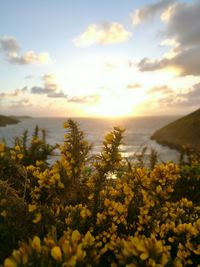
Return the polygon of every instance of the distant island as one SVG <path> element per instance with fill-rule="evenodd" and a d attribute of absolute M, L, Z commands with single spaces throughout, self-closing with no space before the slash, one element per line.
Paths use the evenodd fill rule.
<path fill-rule="evenodd" d="M 175 121 L 156 131 L 151 137 L 151 139 L 152 139 L 163 145 L 166 145 L 170 147 L 175 149 L 180 150 L 184 147 L 191 149 L 197 152 L 200 152 L 200 109 L 197 110 Z"/>
<path fill-rule="evenodd" d="M 4 126 L 12 124 L 16 124 L 20 122 L 20 119 L 30 118 L 32 117 L 26 116 L 10 116 L 0 115 L 0 127 L 4 127 Z"/>

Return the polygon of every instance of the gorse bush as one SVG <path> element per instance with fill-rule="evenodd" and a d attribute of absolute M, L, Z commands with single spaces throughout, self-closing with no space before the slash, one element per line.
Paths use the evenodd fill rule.
<path fill-rule="evenodd" d="M 46 143 L 45 138 L 38 140 L 38 128 L 33 135 L 31 143 L 27 146 L 27 133 L 23 135 L 22 139 L 17 139 L 14 148 L 10 149 L 6 148 L 4 144 L 0 144 L 0 252 L 1 262 L 4 267 L 31 266 L 43 267 L 48 266 L 127 266 L 131 267 L 156 266 L 178 267 L 185 266 L 197 266 L 200 262 L 200 226 L 199 185 L 200 164 L 198 158 L 187 163 L 178 165 L 171 163 L 156 164 L 156 152 L 152 151 L 149 167 L 135 165 L 132 161 L 123 158 L 120 151 L 124 130 L 114 126 L 114 130 L 106 135 L 102 145 L 102 151 L 96 155 L 91 155 L 91 147 L 84 137 L 76 122 L 69 120 L 65 124 L 66 132 L 63 145 L 56 145 L 60 152 L 60 159 L 49 166 L 46 162 L 47 157 L 54 149 Z M 191 186 L 188 193 L 186 189 L 188 180 L 192 180 L 195 186 Z"/>

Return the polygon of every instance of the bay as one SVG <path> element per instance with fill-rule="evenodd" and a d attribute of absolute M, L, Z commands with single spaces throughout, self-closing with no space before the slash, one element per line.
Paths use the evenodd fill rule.
<path fill-rule="evenodd" d="M 117 119 L 83 118 L 73 118 L 78 124 L 80 128 L 84 133 L 87 140 L 93 144 L 93 152 L 97 153 L 100 151 L 105 134 L 113 129 L 114 126 L 118 126 L 125 129 L 123 143 L 121 149 L 124 156 L 131 158 L 140 153 L 145 146 L 147 147 L 145 154 L 149 156 L 151 148 L 157 150 L 159 162 L 173 161 L 177 162 L 179 158 L 179 153 L 175 150 L 158 144 L 154 141 L 150 139 L 151 135 L 157 130 L 167 124 L 177 119 L 179 116 L 164 116 L 162 117 L 143 117 L 123 118 Z M 36 125 L 43 129 L 46 129 L 47 133 L 47 142 L 53 145 L 62 143 L 64 139 L 64 135 L 66 131 L 63 127 L 64 122 L 66 122 L 68 118 L 32 118 L 30 119 L 21 119 L 20 124 L 11 125 L 4 127 L 0 127 L 0 139 L 5 139 L 8 146 L 12 146 L 14 142 L 14 138 L 21 135 L 27 129 L 31 136 Z"/>

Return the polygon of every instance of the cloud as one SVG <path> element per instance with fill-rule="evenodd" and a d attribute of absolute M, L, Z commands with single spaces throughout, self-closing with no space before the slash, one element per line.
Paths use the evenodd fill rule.
<path fill-rule="evenodd" d="M 200 46 L 198 46 L 193 48 L 185 50 L 182 51 L 175 56 L 171 58 L 163 58 L 155 60 L 150 60 L 149 58 L 145 58 L 141 60 L 138 64 L 138 67 L 140 71 L 153 71 L 170 67 L 178 69 L 180 71 L 180 75 L 184 76 L 188 75 L 199 76 L 200 74 L 200 55 L 199 50 L 200 52 Z"/>
<path fill-rule="evenodd" d="M 32 79 L 33 77 L 33 75 L 27 75 L 23 78 L 28 79 Z"/>
<path fill-rule="evenodd" d="M 188 92 L 183 94 L 180 94 L 181 98 L 182 96 L 184 100 L 182 103 L 181 102 L 182 106 L 193 106 L 197 105 L 198 109 L 199 108 L 200 98 L 200 83 L 196 83 L 198 84 L 193 85 L 192 89 Z"/>
<path fill-rule="evenodd" d="M 54 92 L 48 93 L 48 95 L 46 96 L 53 98 L 68 98 L 68 97 L 64 92 L 60 91 L 58 92 Z"/>
<path fill-rule="evenodd" d="M 166 68 L 170 68 L 178 70 L 180 75 L 184 76 L 188 75 L 199 76 L 200 74 L 200 18 L 200 1 L 195 1 L 189 4 L 183 3 L 176 3 L 171 6 L 168 6 L 166 10 L 163 12 L 162 17 L 165 17 L 165 30 L 162 31 L 162 37 L 167 38 L 160 43 L 167 44 L 173 47 L 168 54 L 163 56 L 162 58 L 156 59 L 143 58 L 138 64 L 139 71 L 153 71 Z"/>
<path fill-rule="evenodd" d="M 0 39 L 0 50 L 4 52 L 18 52 L 20 49 L 20 47 L 17 41 L 14 37 L 10 36 L 5 36 L 1 38 Z"/>
<path fill-rule="evenodd" d="M 30 90 L 32 94 L 37 94 L 41 95 L 44 94 L 48 96 L 46 97 L 55 98 L 68 98 L 68 96 L 62 91 L 61 90 L 57 91 L 56 91 L 57 89 L 47 87 L 33 86 Z"/>
<path fill-rule="evenodd" d="M 1 98 L 14 97 L 21 95 L 28 91 L 28 87 L 26 86 L 20 89 L 15 89 L 14 91 L 8 92 L 4 92 L 0 93 L 0 96 Z"/>
<path fill-rule="evenodd" d="M 144 58 L 138 63 L 138 67 L 140 71 L 152 71 L 164 68 L 168 66 L 168 59 L 164 58 L 165 59 L 155 60 L 149 60 L 151 59 L 144 57 L 146 58 Z"/>
<path fill-rule="evenodd" d="M 43 94 L 48 96 L 46 97 L 55 98 L 68 98 L 68 97 L 63 91 L 59 89 L 59 85 L 55 82 L 56 78 L 54 74 L 50 73 L 42 76 L 41 79 L 43 82 L 43 86 L 33 86 L 30 90 L 30 92 L 33 94 L 37 94 L 41 95 Z"/>
<path fill-rule="evenodd" d="M 55 80 L 56 80 L 56 78 L 54 74 L 50 73 L 48 74 L 46 74 L 41 77 L 41 79 L 44 83 L 44 87 L 49 89 L 50 90 L 55 91 L 59 89 L 59 87 Z"/>
<path fill-rule="evenodd" d="M 73 103 L 77 103 L 81 104 L 86 103 L 91 104 L 89 103 L 94 103 L 98 101 L 99 97 L 98 95 L 94 95 L 76 96 L 70 97 L 60 89 L 58 84 L 56 82 L 56 78 L 54 74 L 50 73 L 49 73 L 42 76 L 41 77 L 42 82 L 43 80 L 43 85 L 41 86 L 34 86 L 30 88 L 30 92 L 33 94 L 38 95 L 44 95 L 49 98 L 57 98 L 64 99 L 68 102 Z"/>
<path fill-rule="evenodd" d="M 51 90 L 48 88 L 36 86 L 33 86 L 31 89 L 31 93 L 34 94 L 48 94 Z"/>
<path fill-rule="evenodd" d="M 141 84 L 137 83 L 132 83 L 134 84 L 129 84 L 127 85 L 127 89 L 131 89 L 129 90 L 141 88 Z"/>
<path fill-rule="evenodd" d="M 69 98 L 68 101 L 69 102 L 84 104 L 90 104 L 98 102 L 99 98 L 99 95 L 95 94 L 97 95 L 94 95 L 82 96 Z"/>
<path fill-rule="evenodd" d="M 33 51 L 29 51 L 23 54 L 24 55 L 19 55 L 19 54 L 15 52 L 10 52 L 12 53 L 7 54 L 7 61 L 9 61 L 11 63 L 22 65 L 27 65 L 36 63 L 37 64 L 47 64 L 51 62 L 51 60 L 49 54 L 47 53 L 46 52 L 37 54 Z"/>
<path fill-rule="evenodd" d="M 173 108 L 199 108 L 200 98 L 200 83 L 196 83 L 198 84 L 193 85 L 191 89 L 190 88 L 187 92 L 179 93 L 173 91 L 173 90 L 166 86 L 156 87 L 151 88 L 148 92 L 150 96 L 149 103 L 150 106 L 155 104 L 155 103 L 160 106 L 158 107 Z M 155 98 L 150 95 L 154 94 L 153 95 L 156 93 L 162 93 Z"/>
<path fill-rule="evenodd" d="M 38 54 L 33 51 L 28 51 L 23 54 L 20 54 L 20 46 L 15 38 L 11 36 L 5 36 L 1 38 L 0 39 L 0 50 L 5 56 L 5 58 L 9 63 L 14 64 L 24 65 L 35 64 L 49 64 L 51 61 L 51 59 L 48 53 L 46 52 L 38 53 Z"/>
<path fill-rule="evenodd" d="M 126 30 L 125 29 L 120 23 L 114 22 L 112 23 L 106 23 L 99 25 L 94 24 L 90 24 L 84 33 L 74 39 L 73 42 L 74 43 L 76 47 L 87 47 L 96 44 L 104 45 L 120 43 L 126 42 L 131 37 L 131 33 Z"/>
<path fill-rule="evenodd" d="M 160 0 L 159 2 L 151 4 L 145 6 L 140 9 L 135 10 L 131 16 L 133 24 L 136 25 L 140 24 L 142 22 L 152 18 L 153 17 L 158 13 L 163 11 L 163 10 L 171 5 L 171 4 L 175 2 L 172 0 Z"/>
<path fill-rule="evenodd" d="M 112 70 L 116 68 L 116 65 L 115 65 L 111 63 L 105 63 L 105 67 L 108 69 Z"/>
<path fill-rule="evenodd" d="M 167 38 L 174 39 L 179 45 L 181 50 L 187 48 L 191 48 L 191 47 L 200 45 L 200 1 L 192 1 L 194 2 L 189 4 L 183 3 L 178 3 L 176 4 L 170 9 L 168 19 L 166 24 L 167 28 L 166 29 L 163 33 Z"/>
<path fill-rule="evenodd" d="M 167 86 L 165 85 L 161 86 L 157 86 L 153 87 L 152 88 L 148 90 L 148 94 L 162 93 L 160 94 L 164 95 L 168 95 L 173 93 L 173 90 Z"/>
<path fill-rule="evenodd" d="M 16 100 L 17 101 L 12 101 L 12 104 L 11 104 L 7 107 L 12 108 L 21 108 L 19 109 L 24 108 L 30 108 L 32 105 L 33 107 L 33 105 L 30 100 L 31 99 L 25 98 L 24 99 Z"/>

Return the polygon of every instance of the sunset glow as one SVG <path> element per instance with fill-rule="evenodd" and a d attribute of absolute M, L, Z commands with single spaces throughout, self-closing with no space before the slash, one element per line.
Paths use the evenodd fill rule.
<path fill-rule="evenodd" d="M 199 21 L 200 11 L 199 1 L 188 0 L 174 1 L 166 1 L 162 0 L 154 1 L 113 1 L 79 1 L 75 3 L 67 3 L 63 1 L 54 2 L 45 0 L 42 4 L 39 0 L 29 3 L 23 0 L 16 4 L 9 0 L 0 4 L 0 22 L 2 26 L 0 30 L 0 69 L 1 73 L 0 96 L 0 113 L 7 115 L 56 116 L 104 117 L 143 116 L 186 113 L 196 109 L 200 100 L 200 65 L 199 47 L 200 25 Z"/>

